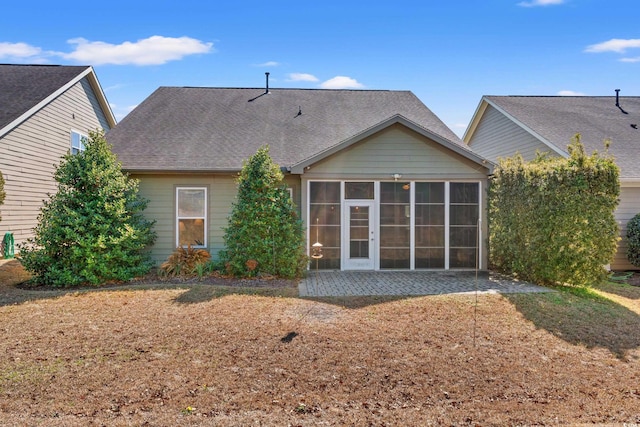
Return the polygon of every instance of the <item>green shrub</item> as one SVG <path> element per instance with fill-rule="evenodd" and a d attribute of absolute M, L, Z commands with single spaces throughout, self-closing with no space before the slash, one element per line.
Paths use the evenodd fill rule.
<path fill-rule="evenodd" d="M 634 216 L 627 224 L 627 228 L 626 235 L 628 243 L 627 254 L 628 261 L 633 265 L 640 268 L 640 213 Z"/>
<path fill-rule="evenodd" d="M 614 215 L 619 195 L 619 173 L 613 159 L 595 154 L 587 156 L 577 134 L 569 148 L 570 158 L 550 158 L 540 156 L 535 160 L 526 164 L 520 156 L 501 160 L 490 183 L 489 192 L 490 260 L 493 268 L 541 284 L 570 284 L 578 286 L 587 286 L 605 279 L 607 274 L 604 266 L 612 261 L 616 251 L 619 232 Z"/>
<path fill-rule="evenodd" d="M 245 163 L 238 179 L 238 197 L 233 206 L 228 225 L 225 229 L 225 248 L 220 254 L 221 261 L 225 264 L 228 273 L 235 276 L 248 277 L 264 274 L 287 278 L 300 277 L 306 268 L 307 258 L 305 253 L 303 228 L 290 196 L 282 182 L 283 176 L 278 165 L 274 164 L 269 154 L 268 145 L 261 148 Z"/>
<path fill-rule="evenodd" d="M 58 191 L 45 202 L 34 230 L 34 236 L 20 246 L 22 264 L 33 276 L 36 283 L 58 287 L 75 286 L 85 284 L 97 285 L 109 281 L 125 281 L 148 272 L 152 265 L 146 248 L 155 240 L 155 233 L 151 230 L 154 223 L 145 219 L 142 214 L 148 202 L 138 196 L 138 181 L 130 179 L 125 175 L 105 139 L 102 131 L 89 132 L 89 137 L 85 142 L 85 150 L 75 155 L 67 154 L 56 169 L 54 177 L 58 184 Z"/>

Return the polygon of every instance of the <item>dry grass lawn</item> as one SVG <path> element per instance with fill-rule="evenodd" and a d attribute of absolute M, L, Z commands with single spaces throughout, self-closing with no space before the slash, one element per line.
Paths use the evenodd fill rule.
<path fill-rule="evenodd" d="M 640 287 L 608 283 L 591 294 L 564 291 L 546 294 L 510 295 L 458 295 L 387 299 L 383 298 L 299 299 L 294 288 L 227 288 L 204 284 L 113 287 L 101 290 L 62 291 L 22 290 L 13 285 L 26 278 L 16 261 L 0 266 L 0 356 L 0 421 L 6 426 L 246 426 L 253 425 L 282 426 L 519 425 L 640 423 Z"/>

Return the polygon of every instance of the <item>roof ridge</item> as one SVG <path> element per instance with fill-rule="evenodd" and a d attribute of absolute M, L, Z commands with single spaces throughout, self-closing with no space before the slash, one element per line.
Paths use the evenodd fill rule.
<path fill-rule="evenodd" d="M 391 90 L 393 89 L 337 89 L 315 88 L 288 88 L 274 87 L 270 86 L 268 90 L 291 91 L 295 90 L 300 91 L 316 91 L 339 92 L 386 92 L 391 93 L 395 92 L 412 93 L 412 91 L 407 89 Z M 219 90 L 265 90 L 264 86 L 258 87 L 229 87 L 207 86 L 160 86 L 160 88 L 187 89 Z"/>

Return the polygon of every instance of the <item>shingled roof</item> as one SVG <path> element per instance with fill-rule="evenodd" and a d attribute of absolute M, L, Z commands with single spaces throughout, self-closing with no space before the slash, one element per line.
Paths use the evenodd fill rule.
<path fill-rule="evenodd" d="M 567 154 L 567 146 L 578 132 L 588 153 L 595 151 L 601 152 L 605 151 L 604 140 L 611 140 L 610 151 L 621 170 L 621 179 L 640 179 L 640 97 L 632 97 L 620 96 L 616 106 L 616 96 L 484 96 L 485 100 L 548 145 Z"/>
<path fill-rule="evenodd" d="M 267 93 L 261 88 L 220 88 L 160 87 L 107 134 L 107 138 L 125 169 L 132 171 L 231 171 L 240 169 L 244 161 L 260 147 L 268 143 L 273 160 L 284 168 L 298 164 L 338 145 L 395 116 L 400 116 L 424 128 L 426 134 L 434 135 L 452 144 L 465 148 L 460 139 L 410 91 L 358 90 L 284 89 L 272 89 Z"/>
<path fill-rule="evenodd" d="M 0 130 L 2 134 L 6 128 L 26 117 L 30 111 L 36 109 L 50 98 L 90 73 L 95 78 L 91 66 L 32 65 L 0 64 Z M 116 121 L 109 116 L 110 120 L 114 126 Z M 93 84 L 98 88 L 97 79 Z M 108 109 L 105 99 L 104 108 Z M 111 114 L 109 109 L 107 115 Z"/>

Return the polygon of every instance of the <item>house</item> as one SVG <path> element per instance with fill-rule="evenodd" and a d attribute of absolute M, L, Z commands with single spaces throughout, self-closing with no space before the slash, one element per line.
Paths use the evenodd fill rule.
<path fill-rule="evenodd" d="M 140 180 L 140 194 L 149 200 L 145 215 L 156 221 L 157 240 L 151 254 L 157 262 L 164 261 L 177 246 L 191 245 L 208 249 L 214 257 L 224 245 L 223 235 L 237 190 L 236 178 L 245 161 L 262 146 L 268 145 L 271 157 L 285 173 L 285 180 L 305 225 L 308 251 L 315 242 L 323 244 L 323 257 L 316 266 L 321 269 L 364 270 L 393 269 L 442 269 L 475 268 L 477 252 L 481 268 L 487 268 L 486 245 L 485 191 L 492 164 L 474 153 L 410 91 L 292 89 L 271 89 L 267 88 L 222 88 L 160 87 L 106 135 L 126 172 Z"/>
<path fill-rule="evenodd" d="M 55 167 L 66 153 L 83 150 L 82 139 L 90 130 L 101 129 L 107 130 L 115 126 L 116 122 L 93 69 L 89 66 L 25 65 L 0 64 L 0 172 L 4 175 L 6 197 L 4 205 L 0 206 L 2 217 L 0 224 L 0 235 L 11 232 L 17 245 L 32 236 L 43 201 L 58 190 L 53 176 Z"/>
<path fill-rule="evenodd" d="M 588 153 L 605 151 L 604 140 L 610 141 L 609 153 L 613 155 L 620 171 L 621 197 L 616 213 L 622 236 L 615 259 L 611 265 L 611 269 L 620 270 L 636 268 L 627 262 L 625 237 L 627 221 L 640 211 L 640 97 L 620 97 L 618 90 L 613 96 L 483 96 L 463 138 L 464 142 L 475 152 L 495 162 L 499 157 L 509 157 L 519 152 L 525 160 L 532 160 L 538 152 L 565 157 L 569 156 L 567 147 L 578 132 Z"/>

